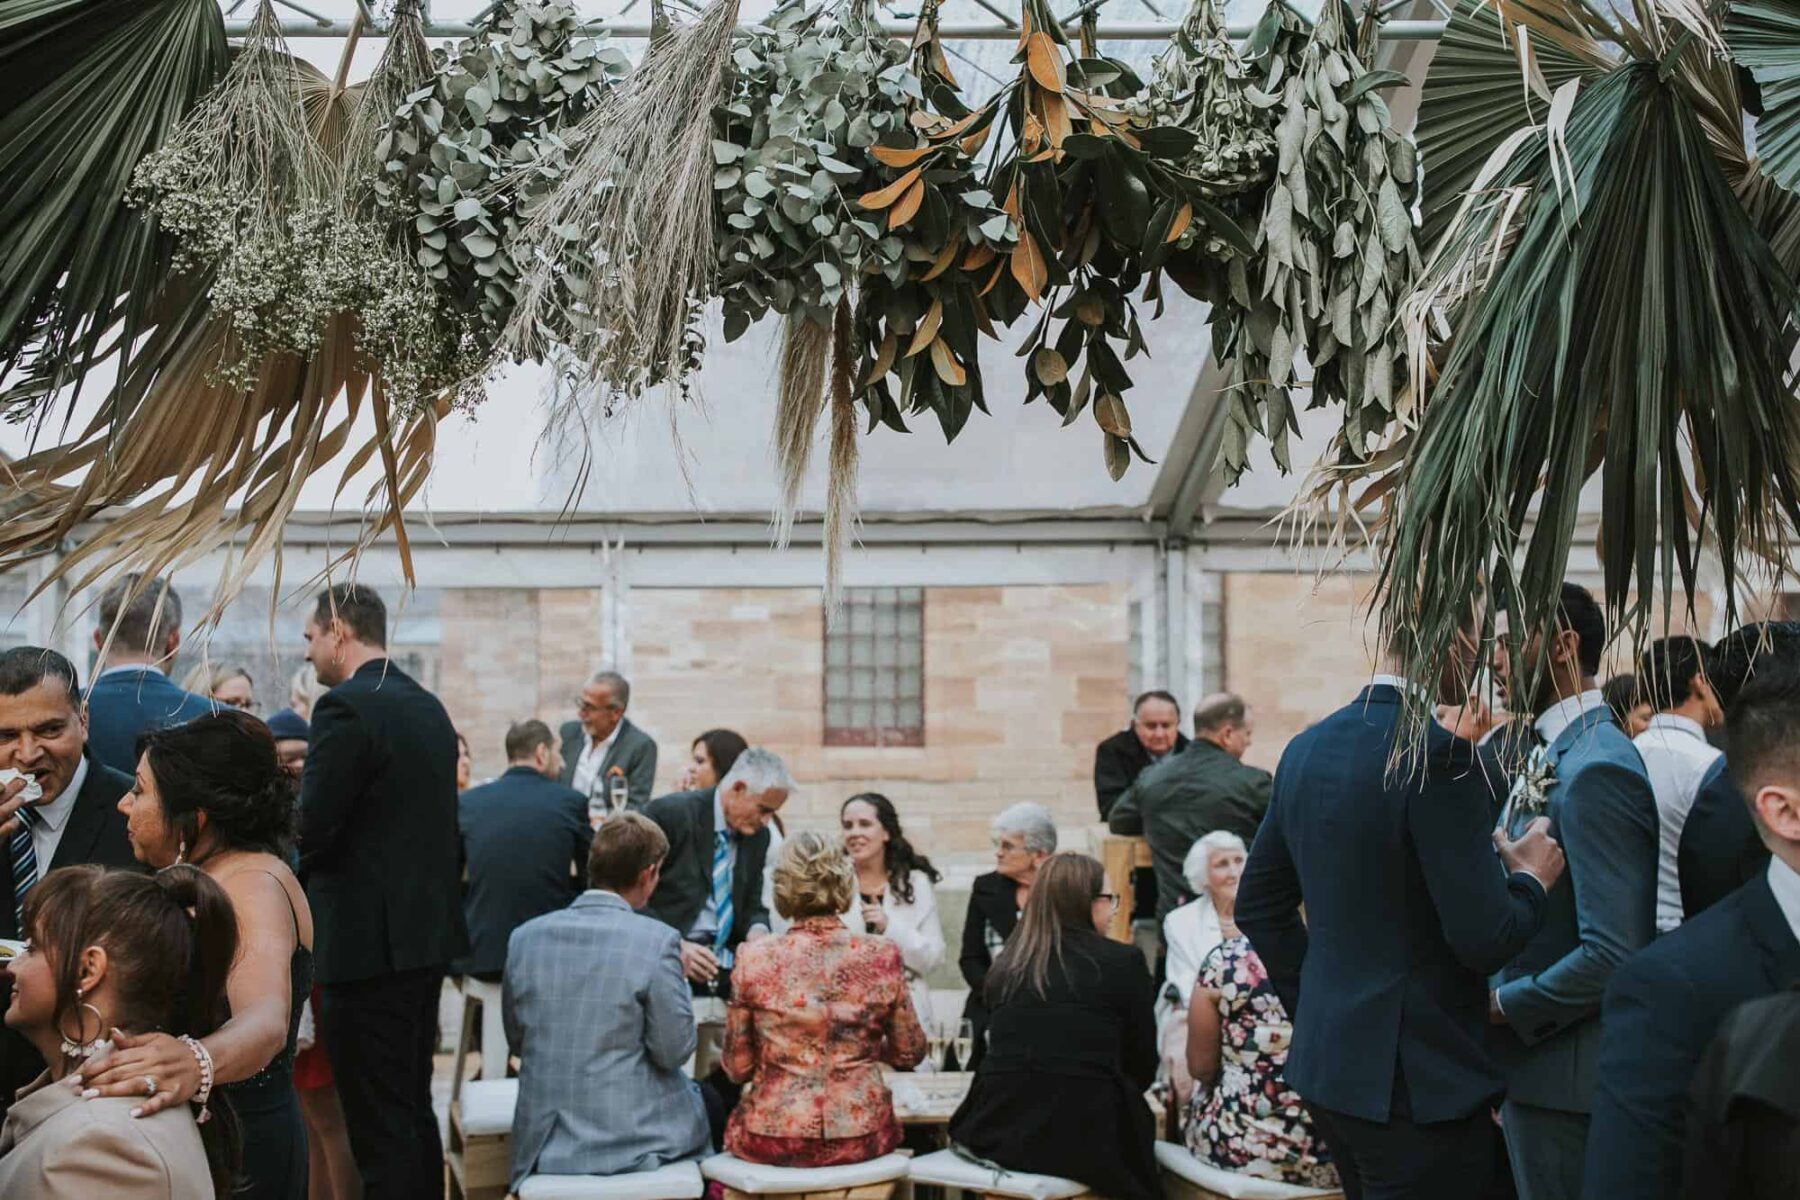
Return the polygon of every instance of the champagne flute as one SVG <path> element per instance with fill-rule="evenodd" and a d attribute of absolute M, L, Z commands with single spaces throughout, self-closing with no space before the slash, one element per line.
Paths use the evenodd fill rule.
<path fill-rule="evenodd" d="M 950 1039 L 947 1035 L 946 1023 L 935 1019 L 926 1021 L 927 1047 L 928 1059 L 934 1071 L 940 1072 L 944 1070 L 946 1065 L 946 1056 L 949 1049 Z"/>
<path fill-rule="evenodd" d="M 612 816 L 618 816 L 627 810 L 629 798 L 628 781 L 621 775 L 613 775 L 608 782 L 608 798 Z"/>
<path fill-rule="evenodd" d="M 962 1019 L 957 1022 L 954 1038 L 954 1047 L 958 1068 L 963 1071 L 968 1071 L 973 1047 L 973 1035 L 972 1020 Z"/>

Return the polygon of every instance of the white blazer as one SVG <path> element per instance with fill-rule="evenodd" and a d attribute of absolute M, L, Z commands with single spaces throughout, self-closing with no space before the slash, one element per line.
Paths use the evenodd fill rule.
<path fill-rule="evenodd" d="M 1165 973 L 1167 982 L 1177 988 L 1179 999 L 1176 1011 L 1186 1015 L 1199 972 L 1206 958 L 1224 940 L 1220 920 L 1209 898 L 1202 896 L 1171 911 L 1165 919 L 1163 929 L 1167 953 Z M 1159 1008 L 1168 1003 L 1159 997 Z"/>
<path fill-rule="evenodd" d="M 909 875 L 913 896 L 910 904 L 898 901 L 891 884 L 882 897 L 882 908 L 888 920 L 884 936 L 898 944 L 917 1015 L 923 1020 L 933 1015 L 928 1008 L 928 991 L 923 978 L 944 961 L 946 946 L 933 888 L 925 872 L 914 870 Z M 850 910 L 840 915 L 841 921 L 854 932 L 864 933 L 860 900 L 853 898 Z"/>

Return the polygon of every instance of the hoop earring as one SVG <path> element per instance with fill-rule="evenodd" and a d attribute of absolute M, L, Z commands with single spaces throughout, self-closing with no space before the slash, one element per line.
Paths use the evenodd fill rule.
<path fill-rule="evenodd" d="M 61 1028 L 59 1019 L 58 1031 L 62 1038 L 60 1050 L 64 1057 L 85 1060 L 91 1058 L 101 1047 L 101 1037 L 105 1032 L 105 1017 L 96 1007 L 82 1000 L 78 1006 L 95 1015 L 98 1030 L 94 1039 L 81 1039 L 83 1016 L 77 1011 L 78 1028 L 76 1039 L 71 1039 Z M 78 1001 L 82 991 L 78 988 L 76 993 Z"/>
<path fill-rule="evenodd" d="M 180 865 L 184 863 L 185 859 L 186 848 L 185 835 L 180 837 L 178 845 L 178 853 L 174 862 L 170 865 Z"/>

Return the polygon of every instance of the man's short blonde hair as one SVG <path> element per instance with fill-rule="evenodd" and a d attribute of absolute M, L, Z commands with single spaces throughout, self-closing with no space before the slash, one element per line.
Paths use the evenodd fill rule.
<path fill-rule="evenodd" d="M 783 843 L 773 872 L 774 902 L 778 915 L 790 921 L 815 916 L 836 916 L 848 910 L 856 889 L 855 870 L 839 839 L 808 831 L 795 834 Z"/>

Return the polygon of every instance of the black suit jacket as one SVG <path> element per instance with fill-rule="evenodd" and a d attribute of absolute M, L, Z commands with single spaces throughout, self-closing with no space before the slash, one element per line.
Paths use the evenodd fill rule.
<path fill-rule="evenodd" d="M 527 766 L 513 766 L 492 782 L 465 791 L 458 800 L 458 820 L 468 884 L 464 908 L 471 950 L 454 968 L 463 973 L 499 973 L 504 969 L 510 936 L 518 926 L 535 917 L 564 908 L 585 885 L 587 853 L 592 839 L 584 796 Z"/>
<path fill-rule="evenodd" d="M 81 864 L 97 864 L 112 868 L 144 869 L 136 860 L 126 833 L 126 817 L 116 809 L 119 799 L 132 788 L 132 778 L 99 763 L 89 756 L 88 771 L 48 869 L 40 863 L 40 878 L 50 870 Z M 17 1089 L 28 1083 L 43 1070 L 44 1063 L 30 1043 L 9 1028 L 0 1028 L 0 1116 L 7 1110 Z M 20 939 L 13 902 L 13 881 L 10 854 L 0 854 L 0 938 Z M 11 978 L 0 974 L 0 1007 L 10 1002 Z"/>
<path fill-rule="evenodd" d="M 1800 988 L 1745 1004 L 1728 1016 L 1698 1069 L 1692 1092 L 1692 1108 L 1685 1157 L 1685 1196 L 1732 1200 L 1791 1200 L 1800 1194 L 1800 1074 L 1793 1069 L 1800 1060 Z"/>
<path fill-rule="evenodd" d="M 983 998 L 985 982 L 993 960 L 988 946 L 987 931 L 991 928 L 1003 942 L 1009 936 L 1017 923 L 1016 882 L 996 872 L 988 872 L 973 879 L 962 936 L 959 966 L 970 991 L 965 1003 L 964 1015 L 974 1026 L 975 1044 L 970 1063 L 962 1064 L 964 1069 L 973 1069 L 984 1056 L 988 1012 Z"/>
<path fill-rule="evenodd" d="M 714 810 L 715 789 L 668 794 L 653 800 L 644 813 L 662 828 L 670 843 L 659 884 L 642 912 L 666 923 L 685 939 L 710 896 L 715 835 Z M 762 902 L 762 886 L 769 836 L 766 827 L 753 836 L 737 836 L 737 860 L 732 881 L 733 925 L 726 944 L 734 951 L 752 926 L 769 924 L 769 915 Z"/>
<path fill-rule="evenodd" d="M 1758 835 L 1743 796 L 1728 773 L 1726 761 L 1720 757 L 1706 773 L 1681 832 L 1678 847 L 1678 877 L 1685 919 L 1692 919 L 1763 872 L 1771 854 Z"/>
<path fill-rule="evenodd" d="M 457 736 L 440 701 L 386 659 L 377 658 L 319 698 L 311 714 L 311 740 L 301 784 L 300 870 L 316 922 L 315 979 L 328 986 L 424 968 L 445 967 L 469 949 L 461 898 L 455 774 Z"/>
<path fill-rule="evenodd" d="M 1106 820 L 1119 795 L 1134 782 L 1142 771 L 1152 763 L 1151 757 L 1132 729 L 1128 728 L 1105 739 L 1097 746 L 1094 769 L 1094 783 L 1097 805 L 1101 820 Z M 1171 754 L 1178 754 L 1188 746 L 1190 740 L 1179 731 Z"/>
<path fill-rule="evenodd" d="M 1484 1110 L 1504 1091 L 1500 1072 L 1486 1050 L 1487 975 L 1503 966 L 1528 943 L 1543 921 L 1547 894 L 1534 877 L 1505 873 L 1493 850 L 1487 786 L 1469 743 L 1429 724 L 1423 762 L 1405 760 L 1390 772 L 1389 756 L 1402 732 L 1402 695 L 1390 686 L 1370 686 L 1353 702 L 1290 741 L 1276 772 L 1270 806 L 1249 857 L 1239 889 L 1235 919 L 1256 950 L 1295 1025 L 1285 1079 L 1303 1099 L 1369 1121 L 1389 1121 L 1398 1078 L 1405 1082 L 1412 1118 L 1420 1123 L 1453 1120 Z"/>
<path fill-rule="evenodd" d="M 1682 1163 L 1690 1109 L 1689 1091 L 1702 1057 L 1728 1014 L 1739 1005 L 1800 983 L 1800 945 L 1772 893 L 1766 871 L 1701 914 L 1656 940 L 1620 967 L 1607 987 L 1602 1013 L 1600 1050 L 1582 1194 L 1643 1200 L 1673 1200 L 1681 1194 Z"/>

